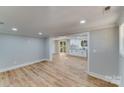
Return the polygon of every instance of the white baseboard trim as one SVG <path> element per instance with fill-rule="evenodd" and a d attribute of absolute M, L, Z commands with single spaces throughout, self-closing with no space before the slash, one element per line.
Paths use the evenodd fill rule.
<path fill-rule="evenodd" d="M 120 79 L 116 79 L 116 80 L 106 76 L 102 75 L 92 72 L 87 72 L 88 74 L 89 75 L 97 78 L 111 83 L 115 84 L 119 86 L 120 84 Z"/>
<path fill-rule="evenodd" d="M 27 62 L 23 64 L 16 65 L 12 67 L 9 67 L 4 69 L 0 69 L 0 73 L 3 72 L 9 71 L 12 70 L 23 67 L 33 64 L 45 61 L 49 61 L 49 59 L 40 59 L 42 60 L 38 60 L 31 62 Z"/>

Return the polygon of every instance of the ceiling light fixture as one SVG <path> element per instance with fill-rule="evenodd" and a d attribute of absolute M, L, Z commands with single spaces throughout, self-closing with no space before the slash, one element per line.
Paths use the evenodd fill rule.
<path fill-rule="evenodd" d="M 13 31 L 17 32 L 19 30 L 16 28 L 12 28 L 12 32 Z"/>
<path fill-rule="evenodd" d="M 38 35 L 42 35 L 44 33 L 39 32 Z"/>
<path fill-rule="evenodd" d="M 81 19 L 80 24 L 82 24 L 86 23 L 86 20 L 82 20 Z"/>

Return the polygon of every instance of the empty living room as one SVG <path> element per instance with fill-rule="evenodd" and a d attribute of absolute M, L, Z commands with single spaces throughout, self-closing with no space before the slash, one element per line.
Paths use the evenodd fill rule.
<path fill-rule="evenodd" d="M 124 6 L 0 6 L 0 87 L 123 87 L 124 85 L 124 10 Z"/>

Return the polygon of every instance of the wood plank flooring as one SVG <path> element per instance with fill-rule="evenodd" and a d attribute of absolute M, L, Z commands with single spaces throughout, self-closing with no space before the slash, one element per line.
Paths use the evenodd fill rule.
<path fill-rule="evenodd" d="M 20 68 L 13 70 L 1 73 L 0 74 L 0 86 L 2 87 L 6 86 L 7 87 L 98 87 L 96 86 L 103 87 L 112 87 L 116 86 L 116 85 L 103 81 L 87 75 L 85 72 L 86 68 L 86 61 L 82 58 L 75 57 L 63 55 L 54 55 L 53 62 L 42 62 L 34 64 Z"/>

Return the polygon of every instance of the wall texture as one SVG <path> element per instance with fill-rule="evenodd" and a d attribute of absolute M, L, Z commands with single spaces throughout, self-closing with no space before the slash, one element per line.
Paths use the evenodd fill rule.
<path fill-rule="evenodd" d="M 118 75 L 119 71 L 119 64 L 118 59 L 119 55 L 118 51 L 119 53 L 119 32 L 118 28 L 107 28 L 109 29 L 105 29 L 97 31 L 90 32 L 90 50 L 89 67 L 90 65 L 89 70 L 91 72 L 96 73 L 101 75 L 110 76 Z"/>
<path fill-rule="evenodd" d="M 4 35 L 0 34 L 0 71 L 6 69 L 13 68 L 11 67 L 18 66 L 24 64 L 28 64 L 28 63 L 41 60 L 46 59 L 47 59 L 47 55 L 45 55 L 46 53 L 45 48 L 46 44 L 45 46 L 45 41 L 44 39 L 32 38 L 18 36 Z"/>

